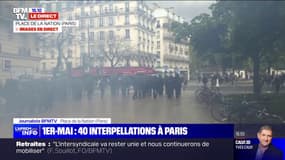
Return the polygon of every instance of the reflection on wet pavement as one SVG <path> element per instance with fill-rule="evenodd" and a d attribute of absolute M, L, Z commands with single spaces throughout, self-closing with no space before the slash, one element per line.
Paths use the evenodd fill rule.
<path fill-rule="evenodd" d="M 148 97 L 144 99 L 139 99 L 133 100 L 131 96 L 123 97 L 122 96 L 114 97 L 107 95 L 101 99 L 97 92 L 91 101 L 84 97 L 81 101 L 68 100 L 64 102 L 56 104 L 48 108 L 44 108 L 40 109 L 31 107 L 27 108 L 8 108 L 1 105 L 0 112 L 0 129 L 1 127 L 0 136 L 2 138 L 7 138 L 12 137 L 12 118 L 15 117 L 21 118 L 22 117 L 69 117 L 73 118 L 77 117 L 110 118 L 112 119 L 112 123 L 212 123 L 214 122 L 205 106 L 202 106 L 196 103 L 194 98 L 193 91 L 187 90 L 180 99 L 168 99 L 165 97 L 158 97 L 155 99 Z"/>

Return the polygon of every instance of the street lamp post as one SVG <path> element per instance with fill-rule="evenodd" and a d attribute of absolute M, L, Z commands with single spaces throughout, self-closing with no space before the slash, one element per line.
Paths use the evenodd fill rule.
<path fill-rule="evenodd" d="M 89 72 L 91 65 L 91 61 L 93 58 L 93 56 L 90 50 L 90 23 L 88 23 L 87 30 L 87 54 L 86 52 L 83 56 L 83 67 L 85 72 Z"/>
<path fill-rule="evenodd" d="M 88 54 L 87 58 L 88 56 L 87 61 L 87 67 L 89 71 L 91 58 L 90 45 L 90 25 L 88 22 L 87 35 L 87 51 L 88 49 L 87 56 Z"/>

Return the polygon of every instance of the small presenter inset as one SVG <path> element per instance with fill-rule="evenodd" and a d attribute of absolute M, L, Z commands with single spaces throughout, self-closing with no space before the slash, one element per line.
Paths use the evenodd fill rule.
<path fill-rule="evenodd" d="M 270 125 L 265 125 L 261 127 L 257 133 L 257 137 L 259 141 L 259 144 L 255 145 L 253 149 L 252 158 L 252 160 L 283 160 L 283 156 L 282 151 L 271 144 L 271 143 L 273 136 L 273 131 Z"/>

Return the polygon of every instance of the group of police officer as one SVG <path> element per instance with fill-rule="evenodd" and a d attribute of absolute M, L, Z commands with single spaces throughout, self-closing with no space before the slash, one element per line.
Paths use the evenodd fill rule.
<path fill-rule="evenodd" d="M 108 77 L 101 77 L 98 82 L 99 89 L 100 87 L 101 97 L 103 97 L 104 96 L 105 90 L 107 86 L 110 86 L 110 91 L 112 96 L 117 96 L 121 93 L 122 96 L 126 96 L 130 95 L 130 91 L 134 90 L 133 91 L 132 99 L 140 99 L 144 98 L 149 97 L 157 98 L 159 96 L 163 96 L 165 93 L 169 99 L 170 98 L 174 97 L 179 98 L 181 95 L 182 85 L 185 81 L 183 77 L 182 77 L 177 73 L 175 74 L 165 74 L 164 76 L 160 74 L 151 75 L 143 74 L 138 74 L 129 76 L 127 75 L 115 75 Z"/>
<path fill-rule="evenodd" d="M 86 97 L 90 100 L 94 98 L 96 89 L 100 92 L 101 98 L 103 98 L 107 89 L 110 89 L 111 96 L 132 96 L 133 99 L 142 99 L 148 97 L 156 98 L 165 95 L 169 98 L 175 97 L 178 98 L 181 96 L 182 84 L 184 81 L 183 77 L 178 74 L 171 74 L 163 74 L 149 75 L 145 74 L 129 75 L 116 75 L 97 77 L 89 75 L 75 78 L 67 77 L 63 77 L 50 80 L 43 79 L 23 81 L 19 80 L 8 80 L 5 85 L 0 88 L 0 96 L 6 100 L 6 105 L 12 107 L 29 107 L 33 106 L 35 107 L 46 108 L 55 104 L 72 100 L 79 101 L 84 97 Z"/>
<path fill-rule="evenodd" d="M 176 75 L 170 74 L 164 76 L 160 75 L 137 75 L 133 77 L 133 83 L 132 85 L 134 89 L 134 92 L 133 99 L 149 97 L 152 96 L 153 98 L 157 98 L 157 96 L 163 96 L 165 93 L 169 99 L 170 98 L 174 97 L 178 98 L 181 96 L 182 84 L 184 80 L 178 73 L 174 74 Z"/>

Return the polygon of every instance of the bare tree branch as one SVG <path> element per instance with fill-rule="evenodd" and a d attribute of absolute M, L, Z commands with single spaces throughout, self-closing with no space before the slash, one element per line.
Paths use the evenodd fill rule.
<path fill-rule="evenodd" d="M 125 41 L 122 39 L 117 37 L 117 38 L 105 40 L 99 41 L 96 45 L 100 52 L 103 53 L 104 59 L 108 60 L 110 63 L 111 67 L 116 67 L 119 63 L 123 61 L 125 56 L 128 51 L 129 53 L 129 48 Z"/>

